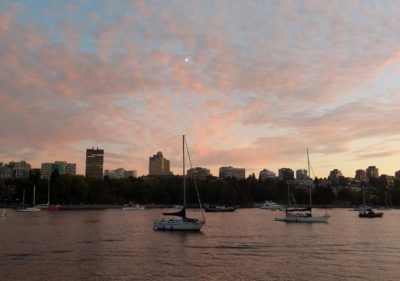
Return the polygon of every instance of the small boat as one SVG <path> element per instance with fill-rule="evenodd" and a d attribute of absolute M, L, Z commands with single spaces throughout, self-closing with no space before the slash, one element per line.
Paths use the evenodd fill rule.
<path fill-rule="evenodd" d="M 4 216 L 3 217 L 7 215 L 6 210 L 5 208 L 4 208 L 0 216 Z"/>
<path fill-rule="evenodd" d="M 205 208 L 205 212 L 232 212 L 236 210 L 236 207 L 230 206 L 220 205 L 212 206 L 206 205 Z"/>
<path fill-rule="evenodd" d="M 373 209 L 369 208 L 371 209 L 367 209 L 363 211 L 359 212 L 359 217 L 362 218 L 382 218 L 384 213 L 382 212 L 374 212 Z"/>
<path fill-rule="evenodd" d="M 312 214 L 312 190 L 311 192 L 312 182 L 309 186 L 309 206 L 305 208 L 296 208 L 287 207 L 285 211 L 285 216 L 283 217 L 279 217 L 275 218 L 275 221 L 292 222 L 305 222 L 309 223 L 320 222 L 327 222 L 329 218 L 329 216 L 326 212 L 326 214 L 322 216 L 316 216 Z M 309 176 L 310 174 L 310 164 L 308 150 L 307 148 L 308 173 Z M 290 206 L 289 186 L 288 184 L 288 196 L 289 204 Z"/>
<path fill-rule="evenodd" d="M 145 206 L 142 206 L 133 202 L 129 202 L 129 203 L 123 206 L 122 210 L 127 211 L 141 210 L 145 209 Z"/>
<path fill-rule="evenodd" d="M 306 208 L 287 208 L 285 212 L 286 216 L 281 218 L 275 218 L 275 221 L 294 222 L 327 222 L 329 218 L 329 216 L 328 215 L 320 216 L 313 216 L 312 214 L 312 210 L 311 206 Z"/>
<path fill-rule="evenodd" d="M 203 218 L 203 221 L 196 218 L 190 218 L 186 216 L 186 183 L 185 160 L 185 148 L 187 145 L 185 135 L 182 136 L 183 160 L 183 206 L 181 210 L 176 212 L 163 213 L 164 216 L 173 216 L 173 218 L 158 218 L 154 221 L 153 228 L 155 230 L 183 231 L 200 231 L 205 224 L 205 220 L 201 203 L 199 195 L 198 196 L 198 201 Z M 197 186 L 195 181 L 194 183 L 197 191 Z M 190 156 L 188 151 L 187 152 L 190 161 Z"/>
<path fill-rule="evenodd" d="M 282 206 L 274 202 L 269 200 L 265 200 L 265 201 L 261 207 L 259 208 L 264 209 L 265 209 L 273 211 L 280 210 L 282 211 L 286 209 Z"/>
<path fill-rule="evenodd" d="M 33 206 L 31 207 L 25 207 L 25 188 L 23 191 L 23 207 L 16 210 L 16 211 L 21 212 L 38 212 L 42 210 L 36 207 L 35 206 L 35 187 L 34 185 L 33 198 Z"/>

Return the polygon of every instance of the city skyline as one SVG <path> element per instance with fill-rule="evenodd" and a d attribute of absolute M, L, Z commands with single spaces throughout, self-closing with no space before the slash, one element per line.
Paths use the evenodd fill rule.
<path fill-rule="evenodd" d="M 332 169 L 339 169 L 345 177 L 354 177 L 356 170 L 376 166 L 381 174 L 394 175 L 400 168 L 400 123 L 400 83 L 397 78 L 400 71 L 400 18 L 400 5 L 395 1 L 356 1 L 350 2 L 230 1 L 133 1 L 104 2 L 98 1 L 4 1 L 0 3 L 0 100 L 2 107 L 0 114 L 0 162 L 25 160 L 35 168 L 44 163 L 60 160 L 77 163 L 77 174 L 85 174 L 85 148 L 100 147 L 105 151 L 104 169 L 112 170 L 121 167 L 137 170 L 138 176 L 148 174 L 148 157 L 161 150 L 171 162 L 171 172 L 181 174 L 181 134 L 186 135 L 194 167 L 207 167 L 214 176 L 222 166 L 245 167 L 247 176 L 265 168 L 276 172 L 284 166 L 295 170 L 307 168 L 306 149 L 310 150 L 310 159 L 316 177 L 327 177 Z"/>

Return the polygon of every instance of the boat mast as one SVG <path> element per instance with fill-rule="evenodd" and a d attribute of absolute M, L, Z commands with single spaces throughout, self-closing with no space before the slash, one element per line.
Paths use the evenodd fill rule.
<path fill-rule="evenodd" d="M 311 179 L 310 169 L 310 165 L 309 156 L 308 149 L 306 149 L 307 154 L 308 170 L 308 174 L 310 181 Z M 309 204 L 311 208 L 312 204 L 312 199 L 311 195 L 312 191 L 311 188 L 311 184 L 310 182 L 309 189 Z"/>
<path fill-rule="evenodd" d="M 49 207 L 50 203 L 50 181 L 51 175 L 48 179 L 48 200 L 47 204 Z"/>
<path fill-rule="evenodd" d="M 185 135 L 182 135 L 182 139 L 183 155 L 183 205 L 185 208 L 186 204 L 186 186 L 185 169 Z"/>
<path fill-rule="evenodd" d="M 33 193 L 33 207 L 35 204 L 35 186 L 34 184 Z"/>

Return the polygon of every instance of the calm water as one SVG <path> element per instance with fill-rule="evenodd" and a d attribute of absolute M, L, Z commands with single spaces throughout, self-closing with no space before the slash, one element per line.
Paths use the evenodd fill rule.
<path fill-rule="evenodd" d="M 157 209 L 128 212 L 116 209 L 97 211 L 70 211 L 27 213 L 18 213 L 9 209 L 7 217 L 0 217 L 0 280 L 223 280 L 400 280 L 400 233 L 399 228 L 400 210 L 385 211 L 384 219 L 358 219 L 357 213 L 342 209 L 328 210 L 331 216 L 329 224 L 289 224 L 272 220 L 281 213 L 258 209 L 240 209 L 233 213 L 206 213 L 207 224 L 200 233 L 156 232 L 152 230 L 152 223 L 162 210 Z M 199 217 L 200 213 L 196 212 L 192 214 Z M 324 213 L 323 209 L 315 212 Z"/>

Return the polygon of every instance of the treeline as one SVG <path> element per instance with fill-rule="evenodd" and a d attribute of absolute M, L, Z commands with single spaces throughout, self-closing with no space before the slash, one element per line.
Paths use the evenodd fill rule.
<path fill-rule="evenodd" d="M 120 205 L 132 201 L 142 204 L 160 204 L 165 205 L 182 204 L 183 199 L 182 176 L 154 177 L 144 177 L 112 180 L 107 178 L 102 180 L 88 179 L 82 176 L 74 176 L 53 174 L 50 181 L 50 204 L 116 204 Z M 250 176 L 244 180 L 211 178 L 196 181 L 202 203 L 247 206 L 251 206 L 256 203 L 261 203 L 268 199 L 284 204 L 288 203 L 288 197 L 295 200 L 297 204 L 309 204 L 309 193 L 307 187 L 290 184 L 278 179 L 270 179 L 263 181 L 257 180 L 254 176 Z M 7 180 L 0 183 L 0 203 L 5 204 L 21 204 L 25 189 L 25 204 L 32 204 L 34 185 L 36 190 L 36 204 L 47 203 L 48 187 L 49 181 L 32 177 L 22 180 Z M 324 205 L 335 204 L 346 204 L 357 205 L 362 203 L 363 197 L 361 190 L 353 191 L 349 187 L 322 186 L 317 178 L 314 182 L 315 186 L 312 190 L 313 204 Z M 393 206 L 400 205 L 400 186 L 398 181 L 394 187 L 389 188 L 379 178 L 373 180 L 368 188 L 367 199 L 370 205 L 383 205 L 387 203 Z M 187 203 L 196 206 L 197 202 L 197 194 L 193 180 L 187 179 L 186 184 L 186 195 Z"/>

